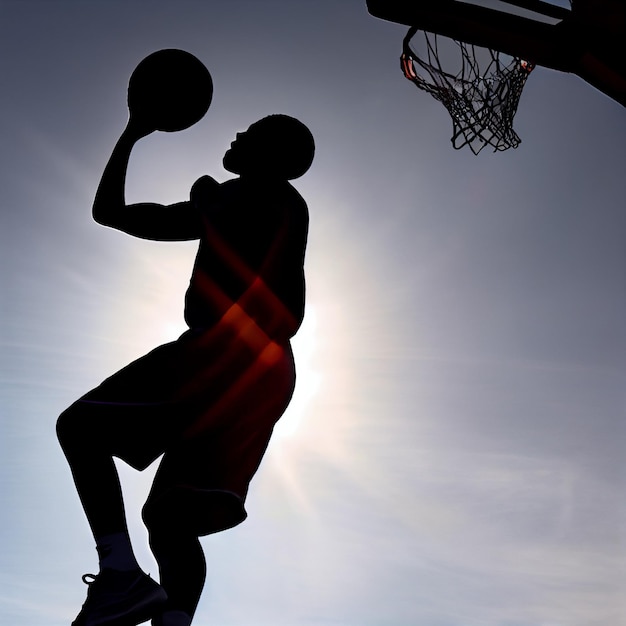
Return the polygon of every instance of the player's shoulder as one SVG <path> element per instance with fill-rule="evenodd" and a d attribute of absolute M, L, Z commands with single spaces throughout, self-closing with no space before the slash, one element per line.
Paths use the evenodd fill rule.
<path fill-rule="evenodd" d="M 223 198 L 234 203 L 241 202 L 252 205 L 259 205 L 281 207 L 308 216 L 307 204 L 301 194 L 287 181 L 279 181 L 256 179 L 235 178 L 221 183 L 221 193 Z"/>

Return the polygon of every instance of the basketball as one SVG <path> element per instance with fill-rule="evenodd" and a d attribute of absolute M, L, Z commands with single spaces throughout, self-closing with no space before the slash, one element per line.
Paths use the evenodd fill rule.
<path fill-rule="evenodd" d="M 164 49 L 151 54 L 145 58 L 137 65 L 130 78 L 128 88 L 128 106 L 131 117 L 154 130 L 170 132 L 183 130 L 198 122 L 208 110 L 212 99 L 213 89 L 212 79 L 207 67 L 193 55 L 185 51 L 176 49 Z"/>

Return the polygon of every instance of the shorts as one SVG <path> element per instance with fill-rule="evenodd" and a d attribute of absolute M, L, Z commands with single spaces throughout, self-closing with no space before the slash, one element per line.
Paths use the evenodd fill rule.
<path fill-rule="evenodd" d="M 279 344 L 269 340 L 260 348 L 256 343 L 254 348 L 239 334 L 218 326 L 206 331 L 189 331 L 176 341 L 161 346 L 125 367 L 77 401 L 90 420 L 90 431 L 97 428 L 98 440 L 107 442 L 107 451 L 140 471 L 164 454 L 143 511 L 143 517 L 148 527 L 166 524 L 184 524 L 198 536 L 209 534 L 237 525 L 247 517 L 244 505 L 250 481 L 257 470 L 268 445 L 274 426 L 289 404 L 295 385 L 295 368 L 290 343 Z"/>

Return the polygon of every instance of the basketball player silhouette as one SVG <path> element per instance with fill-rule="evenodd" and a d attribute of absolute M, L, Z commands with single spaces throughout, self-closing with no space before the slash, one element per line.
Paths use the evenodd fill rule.
<path fill-rule="evenodd" d="M 87 599 L 73 626 L 131 626 L 152 618 L 152 626 L 190 626 L 204 584 L 206 568 L 199 537 L 236 526 L 247 517 L 244 505 L 250 480 L 259 466 L 275 424 L 290 402 L 296 380 L 290 341 L 303 320 L 305 293 L 303 266 L 308 226 L 308 209 L 303 199 L 288 181 L 307 172 L 315 153 L 312 135 L 304 124 L 287 115 L 270 115 L 238 134 L 223 158 L 224 168 L 238 176 L 222 184 L 205 175 L 192 186 L 189 201 L 167 206 L 149 203 L 126 205 L 124 189 L 127 166 L 134 143 L 152 131 L 131 117 L 104 170 L 92 209 L 95 221 L 136 237 L 161 241 L 199 240 L 199 249 L 185 299 L 185 318 L 189 329 L 177 340 L 159 347 L 127 366 L 72 404 L 58 419 L 57 432 L 95 541 L 99 557 L 99 574 L 82 576 L 89 585 Z M 164 454 L 141 515 L 149 531 L 150 546 L 159 566 L 159 584 L 139 568 L 130 542 L 120 484 L 113 457 L 119 458 L 140 471 Z"/>

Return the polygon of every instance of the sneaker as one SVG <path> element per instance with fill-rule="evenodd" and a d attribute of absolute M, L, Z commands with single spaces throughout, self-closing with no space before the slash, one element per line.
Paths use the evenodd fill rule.
<path fill-rule="evenodd" d="M 89 587 L 86 601 L 72 626 L 134 626 L 150 619 L 162 611 L 162 606 L 167 600 L 167 596 L 163 588 L 146 574 L 140 570 L 123 572 L 104 568 L 99 575 L 86 574 L 81 578 Z"/>

